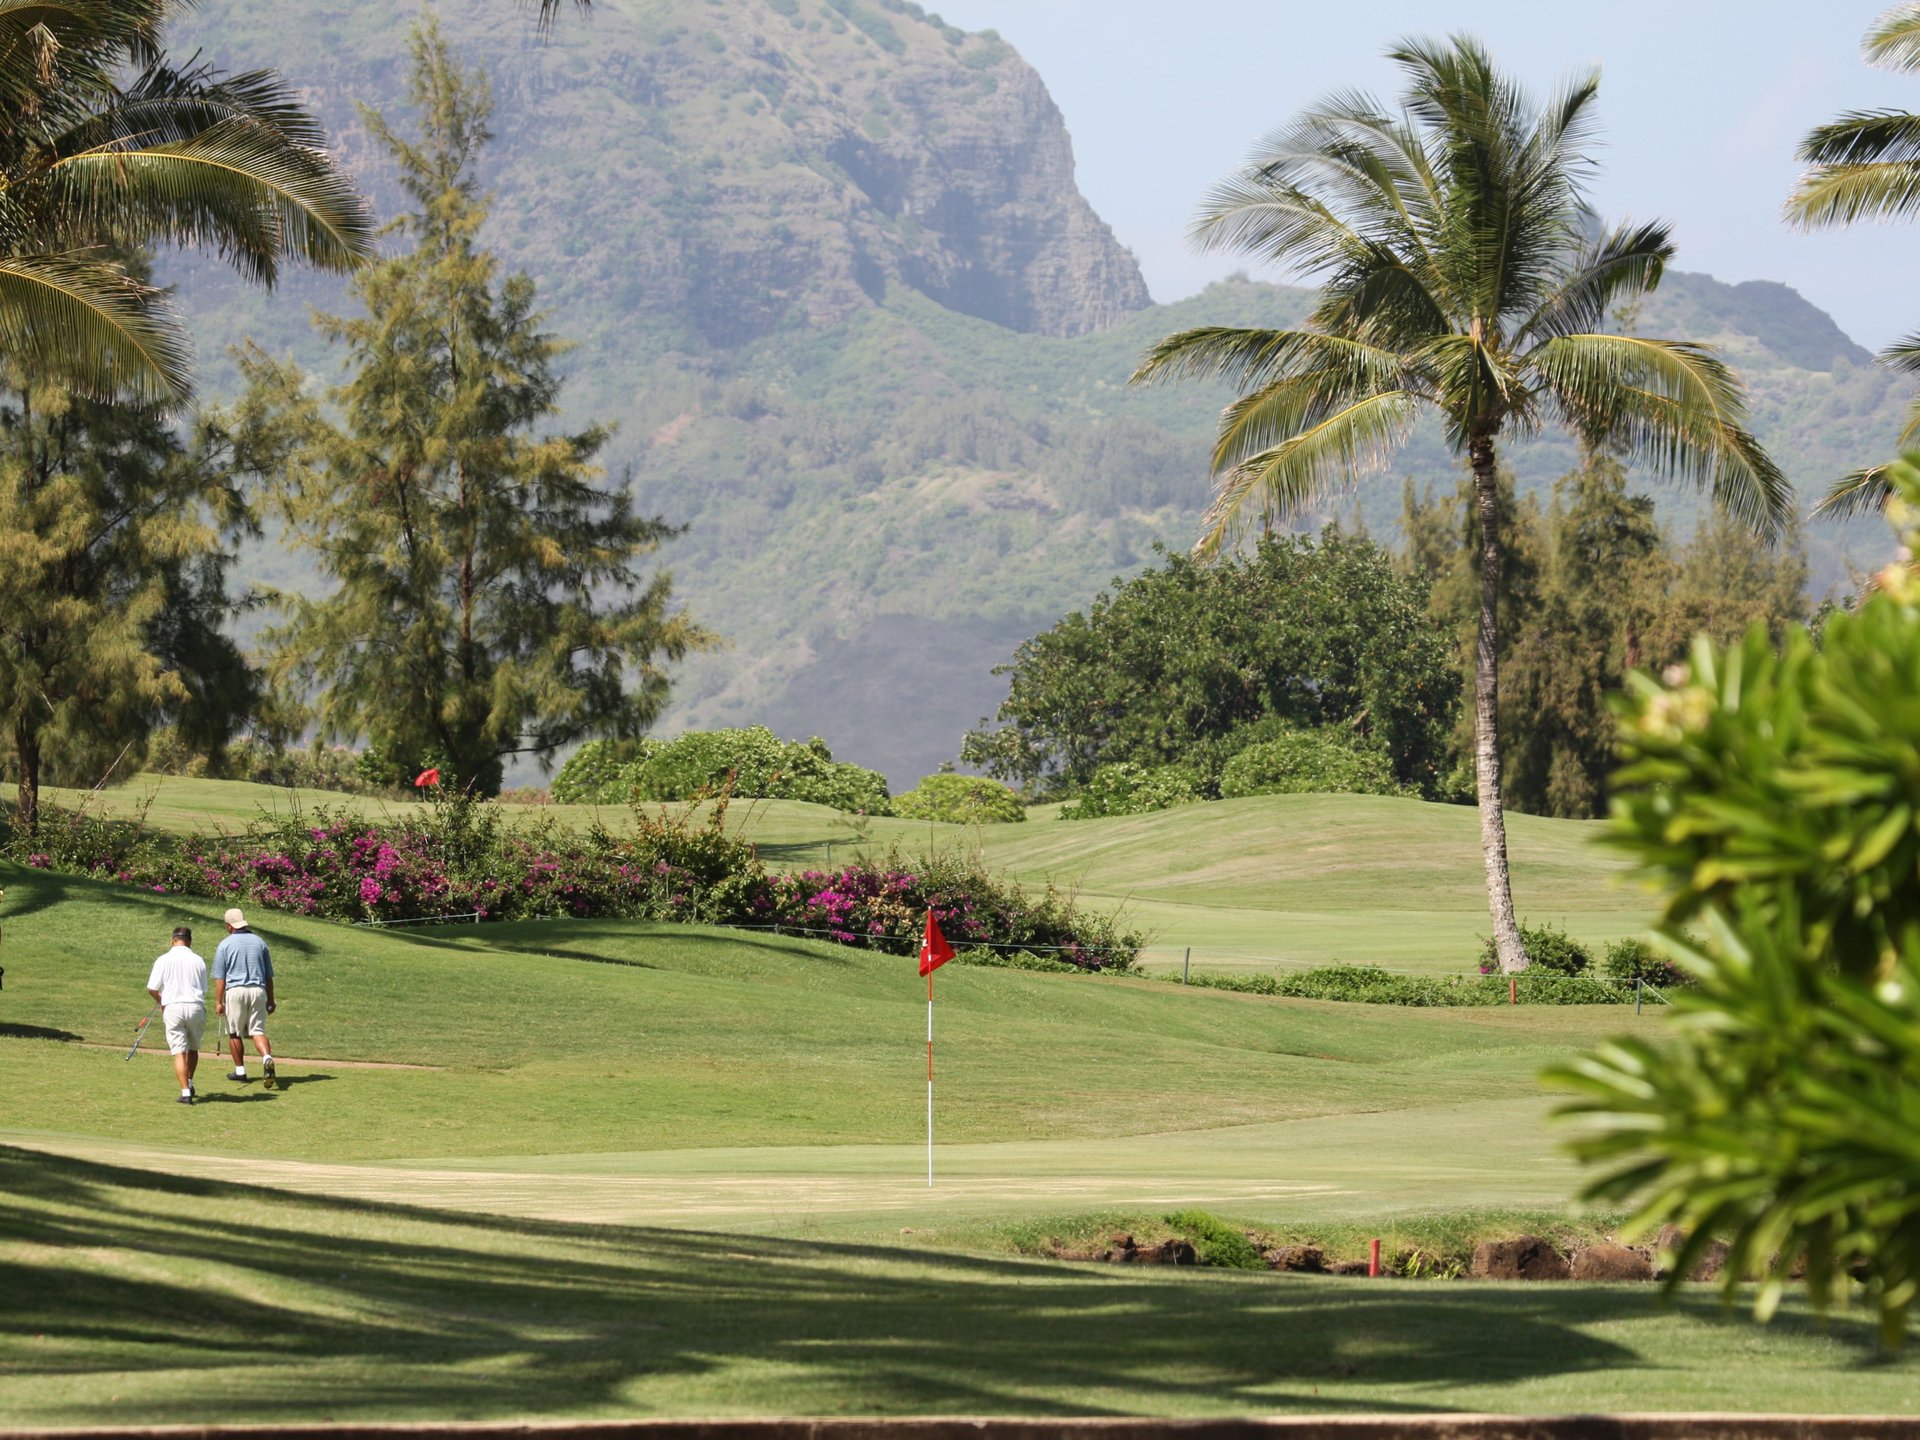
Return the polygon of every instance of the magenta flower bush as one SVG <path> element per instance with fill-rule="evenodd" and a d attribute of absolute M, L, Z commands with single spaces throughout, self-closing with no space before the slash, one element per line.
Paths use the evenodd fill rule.
<path fill-rule="evenodd" d="M 561 831 L 549 821 L 505 830 L 491 805 L 455 797 L 384 823 L 323 809 L 295 817 L 269 817 L 242 836 L 176 842 L 147 835 L 141 825 L 52 815 L 31 838 L 7 835 L 0 854 L 34 867 L 87 874 L 164 893 L 194 895 L 333 920 L 387 923 L 470 916 L 483 920 L 551 918 L 628 918 L 754 926 L 903 954 L 917 949 L 928 909 L 955 947 L 1028 952 L 1090 969 L 1129 968 L 1144 941 L 1109 917 L 1091 913 L 1051 886 L 1037 896 L 953 857 L 860 861 L 833 872 L 769 873 L 750 844 L 725 832 L 723 811 L 696 825 L 682 816 L 637 814 L 632 833 Z"/>

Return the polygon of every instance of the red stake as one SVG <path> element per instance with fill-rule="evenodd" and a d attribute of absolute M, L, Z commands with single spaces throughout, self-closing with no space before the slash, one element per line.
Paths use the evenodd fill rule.
<path fill-rule="evenodd" d="M 1382 1274 L 1381 1259 L 1381 1241 L 1377 1238 L 1370 1240 L 1368 1268 L 1369 1277 L 1379 1278 Z"/>
<path fill-rule="evenodd" d="M 1517 1005 L 1517 981 L 1514 977 L 1510 976 L 1510 1006 Z"/>

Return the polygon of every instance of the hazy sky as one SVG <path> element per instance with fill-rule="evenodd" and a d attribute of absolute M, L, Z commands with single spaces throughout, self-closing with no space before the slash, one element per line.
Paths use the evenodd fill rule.
<path fill-rule="evenodd" d="M 1368 5 L 1265 0 L 931 0 L 927 7 L 966 29 L 996 28 L 1036 67 L 1063 111 L 1074 141 L 1081 190 L 1137 256 L 1156 300 L 1177 299 L 1238 268 L 1281 279 L 1238 258 L 1194 253 L 1183 235 L 1194 208 L 1211 183 L 1235 167 L 1255 140 L 1328 90 L 1357 87 L 1391 98 L 1400 78 L 1379 52 L 1402 34 L 1466 31 L 1485 40 L 1501 65 L 1541 93 L 1569 71 L 1599 65 L 1602 172 L 1593 196 L 1606 219 L 1662 217 L 1673 223 L 1678 267 L 1726 279 L 1784 281 L 1829 312 L 1861 343 L 1876 348 L 1920 326 L 1920 221 L 1801 234 L 1780 224 L 1780 206 L 1799 170 L 1792 153 L 1804 131 L 1847 108 L 1920 108 L 1920 78 L 1873 70 L 1860 59 L 1859 40 L 1884 4 L 1823 0 L 1614 0 L 1602 5 L 1561 5 L 1535 0 L 1376 0 Z"/>

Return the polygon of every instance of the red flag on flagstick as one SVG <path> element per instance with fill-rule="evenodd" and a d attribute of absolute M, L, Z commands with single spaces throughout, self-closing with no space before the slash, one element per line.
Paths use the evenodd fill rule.
<path fill-rule="evenodd" d="M 414 781 L 415 788 L 425 788 L 439 785 L 440 779 L 440 770 L 436 767 L 431 767 L 421 772 Z"/>
<path fill-rule="evenodd" d="M 942 933 L 933 913 L 930 909 L 927 913 L 925 933 L 919 959 L 919 975 L 928 976 L 941 965 L 954 958 L 955 952 Z"/>

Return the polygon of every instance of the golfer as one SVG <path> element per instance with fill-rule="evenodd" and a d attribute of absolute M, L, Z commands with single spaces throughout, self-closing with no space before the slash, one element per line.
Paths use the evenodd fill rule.
<path fill-rule="evenodd" d="M 275 1063 L 265 1029 L 266 1017 L 276 1010 L 272 964 L 267 943 L 250 929 L 240 908 L 229 908 L 223 916 L 227 934 L 217 948 L 212 968 L 216 1003 L 225 1017 L 233 1065 L 229 1080 L 246 1082 L 243 1036 L 250 1036 L 261 1059 L 265 1083 L 271 1089 L 276 1083 Z"/>
<path fill-rule="evenodd" d="M 178 1103 L 192 1105 L 196 1097 L 193 1082 L 205 1022 L 206 962 L 192 950 L 192 931 L 184 925 L 174 928 L 170 948 L 155 959 L 148 981 L 148 993 L 163 1010 L 164 1028 L 180 1087 Z"/>

